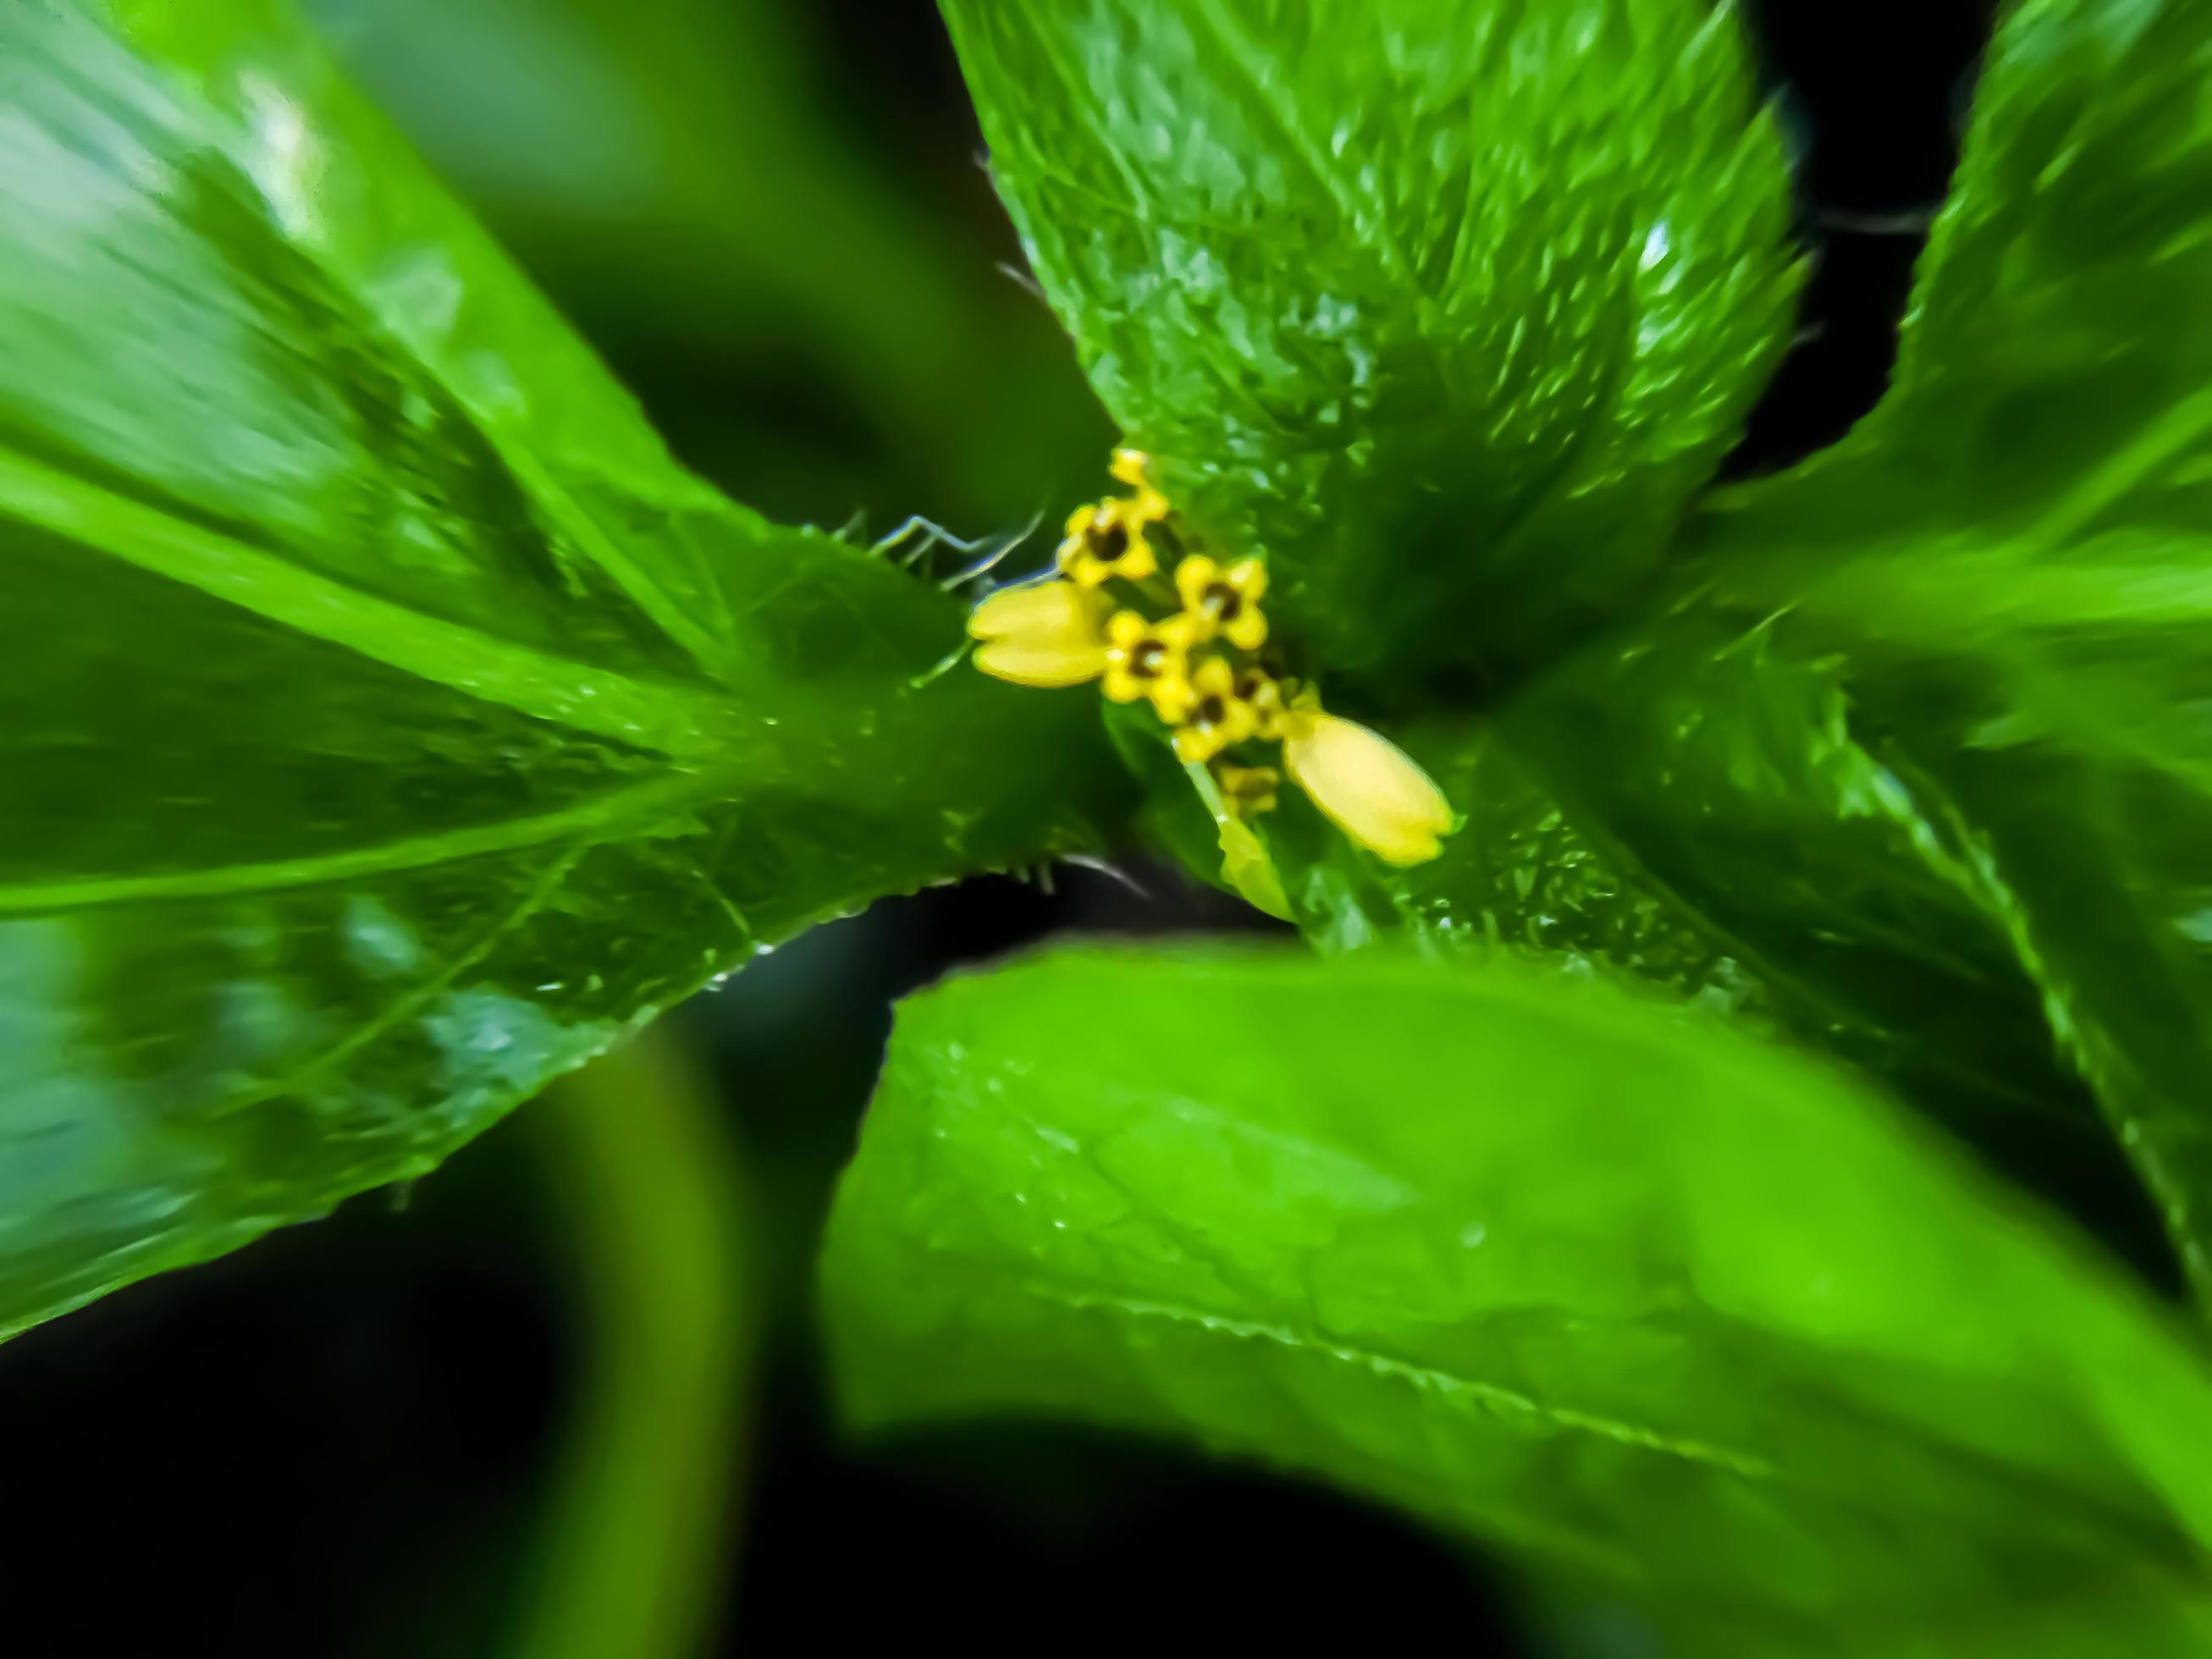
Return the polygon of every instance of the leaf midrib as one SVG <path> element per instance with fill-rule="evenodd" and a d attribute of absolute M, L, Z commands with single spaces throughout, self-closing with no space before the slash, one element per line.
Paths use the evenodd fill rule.
<path fill-rule="evenodd" d="M 730 768 L 667 775 L 552 811 L 309 857 L 130 876 L 108 876 L 0 886 L 0 917 L 58 913 L 131 903 L 222 897 L 320 885 L 410 870 L 574 839 L 586 845 L 612 840 L 672 819 L 716 793 L 732 779 Z"/>
<path fill-rule="evenodd" d="M 1417 317 L 1425 317 L 1434 303 L 1386 226 L 1379 204 L 1364 201 L 1358 190 L 1338 169 L 1307 126 L 1303 109 L 1284 85 L 1262 73 L 1258 66 L 1267 55 L 1249 34 L 1213 0 L 1194 0 L 1191 16 L 1204 27 L 1231 67 L 1341 216 L 1347 233 L 1372 249 L 1383 270 L 1401 289 Z"/>
<path fill-rule="evenodd" d="M 1009 1280 L 1038 1300 L 1075 1311 L 1108 1311 L 1133 1320 L 1158 1319 L 1360 1367 L 1442 1396 L 1462 1397 L 1496 1414 L 1516 1416 L 1570 1433 L 1594 1436 L 1636 1450 L 1712 1470 L 1718 1475 L 1855 1507 L 1872 1508 L 1869 1493 L 1808 1476 L 1784 1462 L 1601 1413 L 1555 1405 L 1517 1390 L 1283 1323 L 1225 1315 L 1169 1297 L 1141 1297 L 1089 1284 L 1066 1272 L 1032 1262 L 1015 1270 L 969 1251 L 938 1246 L 929 1251 L 933 1259 L 951 1259 Z M 1996 1469 L 2006 1481 L 2121 1528 L 2140 1524 L 2143 1516 L 2042 1470 L 2011 1463 L 1990 1463 L 1983 1455 L 1954 1442 L 1937 1440 L 1943 1451 Z M 1494 1522 L 1500 1512 L 1484 1507 L 1474 1511 Z M 2186 1530 L 2176 1517 L 2176 1534 Z M 1588 1551 L 1589 1540 L 1575 1540 Z"/>
<path fill-rule="evenodd" d="M 114 556 L 279 623 L 418 678 L 562 726 L 659 751 L 678 761 L 701 761 L 726 750 L 738 729 L 732 711 L 720 699 L 547 653 L 376 597 L 208 526 L 195 524 L 15 452 L 0 450 L 0 515 L 65 538 L 89 551 Z"/>

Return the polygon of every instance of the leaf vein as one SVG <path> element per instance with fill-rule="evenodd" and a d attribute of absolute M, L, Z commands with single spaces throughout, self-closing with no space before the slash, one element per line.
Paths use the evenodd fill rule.
<path fill-rule="evenodd" d="M 123 496 L 15 453 L 0 453 L 0 515 L 68 538 L 88 550 L 115 556 L 289 628 L 434 683 L 564 726 L 677 755 L 702 755 L 720 747 L 732 723 L 726 706 L 714 698 L 547 654 L 362 592 L 228 535 Z"/>
<path fill-rule="evenodd" d="M 723 775 L 704 773 L 663 778 L 553 811 L 308 858 L 131 876 L 100 877 L 0 887 L 0 916 L 47 915 L 113 905 L 227 897 L 320 885 L 403 872 L 550 843 L 573 835 L 595 845 L 653 821 L 668 818 L 714 792 Z"/>
<path fill-rule="evenodd" d="M 1026 1273 L 1021 1280 L 1024 1289 L 1044 1300 L 1079 1310 L 1104 1308 L 1135 1319 L 1163 1319 L 1316 1354 L 1436 1393 L 1462 1397 L 1498 1413 L 1518 1415 L 1564 1430 L 1594 1434 L 1622 1444 L 1721 1469 L 1752 1480 L 1775 1480 L 1779 1469 L 1765 1458 L 1686 1437 L 1677 1436 L 1600 1413 L 1552 1405 L 1513 1389 L 1400 1358 L 1353 1344 L 1334 1341 L 1289 1325 L 1226 1316 L 1171 1302 L 1089 1290 L 1060 1280 Z"/>

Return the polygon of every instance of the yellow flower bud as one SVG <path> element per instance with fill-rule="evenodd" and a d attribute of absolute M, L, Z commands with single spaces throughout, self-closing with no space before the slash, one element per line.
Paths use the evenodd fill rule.
<path fill-rule="evenodd" d="M 1108 606 L 1101 595 L 1062 580 L 996 592 L 977 607 L 969 620 L 969 633 L 981 643 L 974 659 L 981 671 L 1015 684 L 1035 687 L 1069 687 L 1097 678 L 1106 670 L 1108 654 L 1102 623 Z"/>
<path fill-rule="evenodd" d="M 1456 817 L 1442 792 L 1412 758 L 1371 728 L 1327 714 L 1309 702 L 1291 711 L 1284 719 L 1284 763 L 1290 776 L 1348 837 L 1395 866 L 1411 866 L 1433 858 L 1441 851 L 1440 838 L 1456 826 Z"/>

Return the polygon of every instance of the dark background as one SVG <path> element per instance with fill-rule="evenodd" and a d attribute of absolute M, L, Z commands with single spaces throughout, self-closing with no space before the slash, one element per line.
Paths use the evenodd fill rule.
<path fill-rule="evenodd" d="M 1060 513 L 1090 492 L 1111 436 L 1048 313 L 1005 270 L 1020 257 L 978 164 L 981 144 L 933 6 L 921 0 L 319 0 L 314 7 L 362 78 L 611 360 L 687 461 L 774 515 L 839 524 L 858 506 L 881 528 L 916 510 L 971 535 Z M 568 1618 L 556 1538 L 595 1420 L 594 1366 L 625 1329 L 621 1291 L 594 1292 L 609 1228 L 592 1212 L 595 1146 L 575 1115 L 621 1103 L 574 1094 L 525 1109 L 408 1194 L 375 1194 L 215 1265 L 142 1285 L 0 1348 L 9 1652 L 200 1651 L 295 1656 L 544 1654 L 565 1650 L 544 1623 Z M 854 1447 L 834 1432 L 808 1313 L 812 1239 L 870 1087 L 892 999 L 945 971 L 1066 929 L 1145 931 L 1245 925 L 1234 908 L 1136 860 L 1123 874 L 1064 869 L 1043 889 L 1000 878 L 894 902 L 808 936 L 669 1021 L 658 1053 L 714 1157 L 745 1293 L 673 1319 L 726 1318 L 746 1336 L 714 1431 L 647 1399 L 635 1431 L 708 1458 L 689 1510 L 610 1513 L 603 1536 L 700 1608 L 635 1658 L 819 1644 L 957 1641 L 985 1651 L 1108 1641 L 1188 1647 L 1437 1632 L 1459 1651 L 1522 1652 L 1528 1621 L 1483 1565 L 1386 1515 L 1266 1474 L 1072 1431 L 983 1429 Z M 1880 395 L 1926 221 L 1942 196 L 1990 5 L 1928 0 L 1769 0 L 1749 9 L 1797 161 L 1810 278 L 1799 340 L 1731 467 L 1771 470 L 1836 437 Z M 1569 1614 L 1585 1651 L 1647 1652 L 1635 1627 L 1587 1607 Z M 605 1654 L 575 1627 L 566 1649 Z"/>

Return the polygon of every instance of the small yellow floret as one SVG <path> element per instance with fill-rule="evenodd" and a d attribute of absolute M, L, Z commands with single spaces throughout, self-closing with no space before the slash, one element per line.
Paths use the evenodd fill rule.
<path fill-rule="evenodd" d="M 1200 618 L 1211 635 L 1213 630 L 1243 650 L 1256 650 L 1267 638 L 1267 623 L 1258 603 L 1267 591 L 1265 563 L 1255 556 L 1239 560 L 1224 569 L 1206 555 L 1194 554 L 1182 560 L 1174 575 L 1178 595 L 1186 611 Z"/>
<path fill-rule="evenodd" d="M 1382 735 L 1359 724 L 1323 713 L 1308 701 L 1290 711 L 1284 721 L 1284 760 L 1288 775 L 1346 836 L 1393 865 L 1411 866 L 1438 855 L 1441 837 L 1455 827 L 1456 818 L 1442 792 L 1414 761 Z"/>
<path fill-rule="evenodd" d="M 1146 503 L 1111 500 L 1078 509 L 1066 521 L 1066 536 L 1055 554 L 1060 571 L 1081 586 L 1096 587 L 1112 579 L 1139 582 L 1158 571 L 1158 557 L 1146 536 Z"/>
<path fill-rule="evenodd" d="M 1255 723 L 1255 736 L 1273 742 L 1281 736 L 1297 683 L 1295 679 L 1279 680 L 1258 667 L 1248 667 L 1239 673 L 1236 684 L 1236 694 L 1253 708 Z"/>
<path fill-rule="evenodd" d="M 1323 712 L 1315 694 L 1260 653 L 1268 640 L 1267 566 L 1255 556 L 1224 565 L 1212 557 L 1150 479 L 1150 458 L 1132 448 L 1115 451 L 1110 471 L 1129 494 L 1080 508 L 1068 518 L 1055 580 L 1000 592 L 977 607 L 969 621 L 978 667 L 1001 678 L 1031 686 L 1067 686 L 1100 679 L 1105 697 L 1121 704 L 1145 701 L 1171 731 L 1174 751 L 1190 769 L 1218 827 L 1225 880 L 1269 914 L 1288 915 L 1290 908 L 1254 818 L 1273 809 L 1285 773 L 1347 837 L 1395 866 L 1432 860 L 1458 821 L 1445 797 L 1417 763 L 1376 732 Z M 1241 744 L 1280 742 L 1283 767 L 1233 765 L 1226 757 Z M 1164 599 L 1154 576 L 1168 562 L 1181 611 L 1157 621 L 1146 614 Z M 1103 588 L 1110 580 L 1136 585 L 1127 601 L 1140 608 L 1115 610 Z"/>
<path fill-rule="evenodd" d="M 1276 810 L 1281 773 L 1273 767 L 1243 767 L 1224 763 L 1216 769 L 1216 778 L 1224 804 L 1232 815 L 1244 819 Z"/>
<path fill-rule="evenodd" d="M 1237 694 L 1236 672 L 1227 660 L 1216 655 L 1201 663 L 1190 677 L 1192 696 L 1186 713 L 1173 738 L 1176 755 L 1188 764 L 1209 762 L 1224 750 L 1255 735 L 1258 728 L 1257 713 L 1250 702 Z"/>
<path fill-rule="evenodd" d="M 979 669 L 1002 679 L 1032 687 L 1066 687 L 1097 679 L 1107 668 L 1107 644 L 1101 627 L 1106 605 L 1100 595 L 1066 581 L 1052 580 L 1037 585 L 1003 591 L 985 600 L 970 616 L 968 632 L 981 643 L 974 659 Z"/>
<path fill-rule="evenodd" d="M 1188 658 L 1194 638 L 1188 618 L 1177 616 L 1153 623 L 1134 611 L 1115 612 L 1107 625 L 1103 691 L 1108 699 L 1126 703 L 1148 697 L 1161 719 L 1171 724 L 1182 720 L 1194 699 Z"/>

